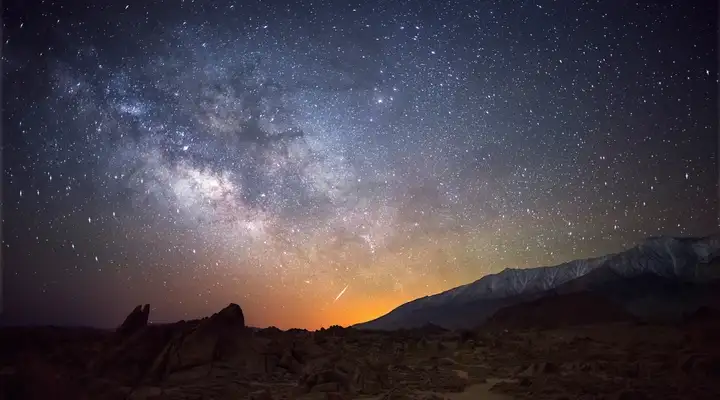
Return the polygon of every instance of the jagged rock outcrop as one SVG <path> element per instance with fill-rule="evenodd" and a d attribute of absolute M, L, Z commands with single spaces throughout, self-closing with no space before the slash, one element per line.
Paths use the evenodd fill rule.
<path fill-rule="evenodd" d="M 128 315 L 122 324 L 117 328 L 116 332 L 122 335 L 130 335 L 147 326 L 149 317 L 150 307 L 148 303 L 143 306 L 139 305 L 135 307 L 132 312 Z"/>
<path fill-rule="evenodd" d="M 186 328 L 176 332 L 156 359 L 151 371 L 151 375 L 159 378 L 174 372 L 208 364 L 235 356 L 244 349 L 249 349 L 250 330 L 246 329 L 244 317 L 242 310 L 237 304 L 231 304 L 219 312 L 194 324 L 186 324 Z"/>
<path fill-rule="evenodd" d="M 14 352 L 0 351 L 0 399 L 35 398 L 183 400 L 204 398 L 223 399 L 328 399 L 374 398 L 378 399 L 437 400 L 451 398 L 483 399 L 488 398 L 544 399 L 597 397 L 614 398 L 618 392 L 629 398 L 718 399 L 720 391 L 720 352 L 714 331 L 708 329 L 717 318 L 715 309 L 699 309 L 678 324 L 598 323 L 586 326 L 454 332 L 437 329 L 396 332 L 339 330 L 318 332 L 269 330 L 262 336 L 245 327 L 239 307 L 231 306 L 209 318 L 159 325 L 153 323 L 128 336 L 102 330 L 93 333 L 71 328 L 31 328 L 0 330 L 0 343 L 13 343 Z M 566 303 L 551 300 L 535 310 L 538 317 L 567 313 Z M 93 368 L 90 363 L 96 359 L 103 360 Z"/>
<path fill-rule="evenodd" d="M 146 321 L 149 307 L 141 308 L 137 306 L 117 331 L 123 335 L 118 335 L 108 342 L 102 355 L 92 363 L 92 369 L 97 373 L 131 385 L 141 382 L 154 382 L 161 381 L 174 372 L 186 370 L 201 366 L 211 366 L 214 362 L 234 357 L 241 353 L 243 348 L 251 347 L 248 339 L 251 334 L 246 327 L 242 309 L 236 304 L 231 304 L 209 318 L 198 320 L 168 324 L 147 326 Z"/>

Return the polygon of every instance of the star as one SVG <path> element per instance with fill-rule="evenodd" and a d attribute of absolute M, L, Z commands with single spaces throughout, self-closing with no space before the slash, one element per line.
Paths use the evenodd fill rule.
<path fill-rule="evenodd" d="M 159 321 L 206 315 L 231 302 L 241 303 L 254 325 L 313 328 L 366 321 L 405 301 L 446 290 L 508 267 L 537 267 L 616 252 L 650 235 L 703 235 L 716 227 L 716 137 L 715 93 L 714 29 L 693 2 L 664 6 L 643 3 L 623 8 L 612 2 L 559 4 L 542 0 L 530 7 L 512 2 L 426 2 L 409 8 L 400 4 L 280 3 L 181 2 L 175 7 L 153 2 L 79 7 L 22 1 L 8 12 L 14 22 L 5 24 L 3 124 L 4 169 L 3 214 L 9 304 L 55 304 L 64 310 L 87 310 L 88 321 L 76 321 L 71 312 L 52 314 L 40 308 L 23 313 L 11 308 L 12 315 L 45 323 L 116 324 L 117 318 L 101 305 L 112 302 L 120 310 L 150 302 Z M 668 42 L 658 32 L 673 32 Z"/>

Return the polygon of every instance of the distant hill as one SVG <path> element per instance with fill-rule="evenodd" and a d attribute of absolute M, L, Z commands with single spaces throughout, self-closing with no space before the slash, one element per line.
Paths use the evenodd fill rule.
<path fill-rule="evenodd" d="M 355 325 L 355 328 L 385 330 L 419 327 L 430 323 L 450 329 L 466 329 L 480 326 L 499 310 L 513 305 L 532 302 L 551 296 L 568 295 L 572 293 L 591 292 L 591 296 L 599 296 L 617 305 L 630 314 L 644 318 L 663 319 L 676 319 L 713 300 L 712 292 L 720 278 L 720 235 L 699 238 L 651 237 L 634 247 L 619 253 L 596 258 L 571 261 L 557 266 L 522 269 L 506 269 L 499 273 L 486 276 L 474 282 L 435 295 L 423 297 L 404 304 L 383 316 L 371 321 Z"/>
<path fill-rule="evenodd" d="M 501 309 L 491 316 L 483 326 L 489 328 L 520 329 L 534 328 L 541 329 L 553 329 L 571 326 L 602 323 L 627 322 L 634 321 L 634 317 L 621 306 L 593 293 L 581 292 L 561 295 L 556 293 L 528 302 L 515 304 Z"/>

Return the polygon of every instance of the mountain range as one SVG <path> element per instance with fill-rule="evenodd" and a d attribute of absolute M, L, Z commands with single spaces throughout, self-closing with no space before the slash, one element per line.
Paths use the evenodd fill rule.
<path fill-rule="evenodd" d="M 578 300 L 578 296 L 596 299 L 587 303 L 597 305 L 599 301 L 623 311 L 630 317 L 658 321 L 674 321 L 702 306 L 720 307 L 720 264 L 720 235 L 695 238 L 652 237 L 625 251 L 596 258 L 575 260 L 558 265 L 524 269 L 506 269 L 496 274 L 488 275 L 474 282 L 433 295 L 420 298 L 401 305 L 389 313 L 374 320 L 355 325 L 357 329 L 387 330 L 416 328 L 431 324 L 450 329 L 473 329 L 488 322 L 497 313 L 496 318 L 509 318 L 508 313 L 514 310 L 529 317 L 528 307 L 538 307 L 535 312 L 560 312 L 583 313 L 580 309 L 561 311 L 562 307 L 546 308 L 553 300 L 557 305 Z M 567 296 L 567 302 L 557 301 L 557 296 Z M 606 314 L 618 317 L 618 312 L 606 310 Z M 526 311 L 518 311 L 519 306 L 525 307 Z"/>

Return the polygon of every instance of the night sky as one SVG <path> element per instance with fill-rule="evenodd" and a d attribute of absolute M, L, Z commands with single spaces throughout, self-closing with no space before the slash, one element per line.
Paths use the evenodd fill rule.
<path fill-rule="evenodd" d="M 9 323 L 115 326 L 136 304 L 151 303 L 151 321 L 171 321 L 209 315 L 231 302 L 241 304 L 250 325 L 310 328 L 360 322 L 380 316 L 403 302 L 463 284 L 508 267 L 534 267 L 620 251 L 651 235 L 704 235 L 718 229 L 717 188 L 717 3 L 712 1 L 457 1 L 304 2 L 154 1 L 124 3 L 105 1 L 40 2 L 3 1 L 3 217 L 4 320 Z"/>

